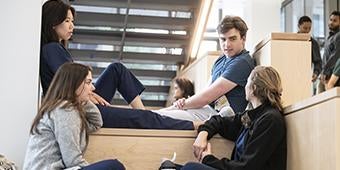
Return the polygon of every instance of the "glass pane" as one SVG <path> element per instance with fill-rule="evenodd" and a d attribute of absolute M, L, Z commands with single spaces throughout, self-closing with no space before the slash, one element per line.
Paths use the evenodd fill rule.
<path fill-rule="evenodd" d="M 140 81 L 143 85 L 158 86 L 170 86 L 171 84 L 171 80 L 163 80 L 147 79 L 139 77 L 138 77 L 138 81 L 139 79 Z"/>
<path fill-rule="evenodd" d="M 121 28 L 117 28 L 105 26 L 89 26 L 75 25 L 75 29 L 86 30 L 93 30 L 108 31 L 121 31 L 122 33 L 123 29 Z"/>
<path fill-rule="evenodd" d="M 172 34 L 183 35 L 187 35 L 187 32 L 185 31 L 171 31 Z"/>
<path fill-rule="evenodd" d="M 171 17 L 178 18 L 191 18 L 191 13 L 189 12 L 173 11 L 171 13 Z"/>
<path fill-rule="evenodd" d="M 72 5 L 72 7 L 74 7 L 76 11 L 85 12 L 101 13 L 116 14 L 117 14 L 117 8 L 101 7 L 90 6 L 76 5 Z"/>
<path fill-rule="evenodd" d="M 138 28 L 130 28 L 126 29 L 127 32 L 131 32 L 146 33 L 161 34 L 169 34 L 169 31 L 168 30 L 154 29 Z"/>
<path fill-rule="evenodd" d="M 297 26 L 298 22 L 298 20 L 301 16 L 305 15 L 304 12 L 304 2 L 300 0 L 293 0 L 292 5 L 293 5 L 292 8 L 293 6 L 292 13 L 293 11 L 292 20 L 292 32 L 297 32 L 298 30 Z"/>
<path fill-rule="evenodd" d="M 129 15 L 135 15 L 150 16 L 166 17 L 170 16 L 169 15 L 169 12 L 167 11 L 159 10 L 155 10 L 139 9 L 130 9 L 129 11 Z"/>
<path fill-rule="evenodd" d="M 320 38 L 324 39 L 325 34 L 324 27 L 325 29 L 324 10 L 324 4 L 323 0 L 313 0 L 312 9 L 312 18 L 313 26 L 312 33 L 314 36 L 315 37 L 319 39 Z M 307 5 L 309 2 L 310 1 L 306 1 Z"/>
<path fill-rule="evenodd" d="M 174 30 L 170 32 L 169 31 L 169 30 L 160 29 L 156 29 L 138 28 L 127 28 L 126 31 L 127 32 L 147 33 L 156 34 L 169 34 L 186 35 L 187 33 L 186 31 L 182 30 Z M 75 29 L 84 30 L 91 30 L 108 31 L 116 31 L 123 32 L 123 28 L 112 27 L 104 26 L 91 26 L 77 25 L 76 24 Z"/>
<path fill-rule="evenodd" d="M 147 70 L 161 70 L 172 71 L 176 71 L 177 69 L 177 65 L 167 64 L 149 64 L 137 63 L 133 63 L 121 62 L 125 65 L 124 66 L 130 69 Z M 108 62 L 100 62 L 82 61 L 76 61 L 79 63 L 86 65 L 93 66 L 91 67 L 105 68 L 110 64 L 112 63 Z"/>
<path fill-rule="evenodd" d="M 107 51 L 119 51 L 120 49 L 120 47 L 119 46 L 107 45 L 90 44 L 88 44 L 72 43 L 69 43 L 68 46 L 69 49 L 79 49 L 90 50 Z"/>
<path fill-rule="evenodd" d="M 166 93 L 157 93 L 147 92 L 143 92 L 141 95 L 141 99 L 144 100 L 156 100 L 163 101 L 167 100 L 168 94 Z M 123 98 L 119 92 L 117 92 L 114 97 L 114 98 L 118 98 L 123 99 Z"/>
<path fill-rule="evenodd" d="M 123 52 L 128 52 L 147 53 L 162 54 L 166 54 L 181 55 L 183 50 L 182 48 L 174 48 L 154 47 L 149 47 L 131 46 L 124 46 Z M 120 46 L 109 45 L 101 44 L 87 44 L 73 43 L 69 43 L 68 48 L 71 49 L 80 49 L 89 50 L 108 51 L 118 51 L 120 50 Z"/>

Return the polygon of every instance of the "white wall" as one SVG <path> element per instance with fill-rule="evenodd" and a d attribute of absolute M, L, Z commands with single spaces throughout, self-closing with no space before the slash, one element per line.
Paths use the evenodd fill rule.
<path fill-rule="evenodd" d="M 282 0 L 246 0 L 245 2 L 244 15 L 245 22 L 246 22 L 249 28 L 247 35 L 246 48 L 251 51 L 252 51 L 254 47 L 257 43 L 263 39 L 272 32 L 280 32 L 280 11 Z"/>
<path fill-rule="evenodd" d="M 14 161 L 21 170 L 25 153 L 29 128 L 33 118 L 37 111 L 38 85 L 39 55 L 40 33 L 41 8 L 42 0 L 8 0 L 1 2 L 0 9 L 1 22 L 0 33 L 1 40 L 0 43 L 0 77 L 1 81 L 0 86 L 1 91 L 0 98 L 0 154 L 4 155 L 9 159 Z"/>

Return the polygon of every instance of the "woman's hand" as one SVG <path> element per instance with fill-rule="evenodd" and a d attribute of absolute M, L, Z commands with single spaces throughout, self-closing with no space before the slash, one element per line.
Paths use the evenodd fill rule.
<path fill-rule="evenodd" d="M 91 101 L 95 104 L 99 104 L 105 106 L 111 106 L 111 104 L 107 102 L 107 101 L 97 94 L 93 92 L 90 98 Z"/>
<path fill-rule="evenodd" d="M 194 128 L 196 131 L 199 127 L 201 125 L 205 123 L 205 121 L 193 121 Z"/>
<path fill-rule="evenodd" d="M 205 156 L 213 154 L 212 153 L 211 148 L 211 144 L 209 143 L 207 143 L 207 146 L 206 151 L 205 149 L 202 153 L 201 159 L 198 161 L 202 162 L 202 160 L 203 160 Z"/>
<path fill-rule="evenodd" d="M 194 141 L 193 148 L 194 156 L 199 160 L 201 160 L 203 151 L 205 151 L 207 147 L 207 142 L 208 144 L 207 140 L 208 132 L 204 131 L 201 131 L 196 138 L 195 143 Z"/>
<path fill-rule="evenodd" d="M 175 101 L 173 105 L 177 108 L 179 109 L 183 109 L 185 104 L 185 98 L 180 98 L 182 99 L 177 99 L 179 100 Z"/>

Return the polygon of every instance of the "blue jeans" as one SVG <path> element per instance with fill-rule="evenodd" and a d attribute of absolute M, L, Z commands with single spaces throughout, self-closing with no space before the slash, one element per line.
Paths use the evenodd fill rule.
<path fill-rule="evenodd" d="M 110 159 L 112 160 L 105 160 L 98 162 L 92 164 L 85 167 L 80 168 L 83 170 L 125 170 L 125 168 L 123 164 L 116 159 L 114 160 Z"/>

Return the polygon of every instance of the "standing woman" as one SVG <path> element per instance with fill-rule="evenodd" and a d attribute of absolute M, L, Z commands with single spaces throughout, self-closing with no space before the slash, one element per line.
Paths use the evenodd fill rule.
<path fill-rule="evenodd" d="M 145 88 L 128 69 L 119 62 L 114 62 L 107 67 L 97 80 L 94 85 L 96 89 L 89 98 L 99 109 L 103 119 L 103 127 L 114 128 L 142 128 L 165 129 L 194 129 L 194 124 L 190 121 L 186 121 L 178 120 L 167 117 L 161 116 L 150 111 L 144 110 L 144 106 L 139 95 L 140 95 Z M 65 47 L 65 42 L 69 40 L 73 33 L 74 26 L 73 24 L 75 12 L 74 8 L 64 3 L 60 0 L 49 0 L 43 4 L 42 13 L 41 47 L 40 58 L 40 76 L 44 95 L 46 93 L 57 70 L 61 65 L 67 62 L 74 62 L 70 54 Z M 123 97 L 134 109 L 112 107 L 107 101 L 111 101 L 116 91 L 117 89 Z"/>
<path fill-rule="evenodd" d="M 23 170 L 32 170 L 51 169 L 49 170 L 70 168 L 79 169 L 109 169 L 122 170 L 126 168 L 117 160 L 106 160 L 89 165 L 83 157 L 88 143 L 89 133 L 96 131 L 102 126 L 102 119 L 99 110 L 90 100 L 94 87 L 92 83 L 92 76 L 90 68 L 81 64 L 71 63 L 66 63 L 60 67 L 52 81 L 49 89 L 45 95 L 38 113 L 35 118 L 31 127 L 29 140 Z"/>
<path fill-rule="evenodd" d="M 283 114 L 283 108 L 281 102 L 281 96 L 282 90 L 280 77 L 276 70 L 271 67 L 256 66 L 248 78 L 245 88 L 246 94 L 246 98 L 252 105 L 254 109 L 247 110 L 241 114 L 236 114 L 234 118 L 226 117 L 214 116 L 203 125 L 198 128 L 198 135 L 194 144 L 194 155 L 202 163 L 187 163 L 181 170 L 243 170 L 286 170 L 286 156 L 287 152 L 286 135 L 286 129 Z M 235 145 L 231 159 L 225 158 L 219 159 L 212 155 L 211 151 L 212 147 L 208 141 L 217 133 L 229 140 L 235 141 Z"/>

